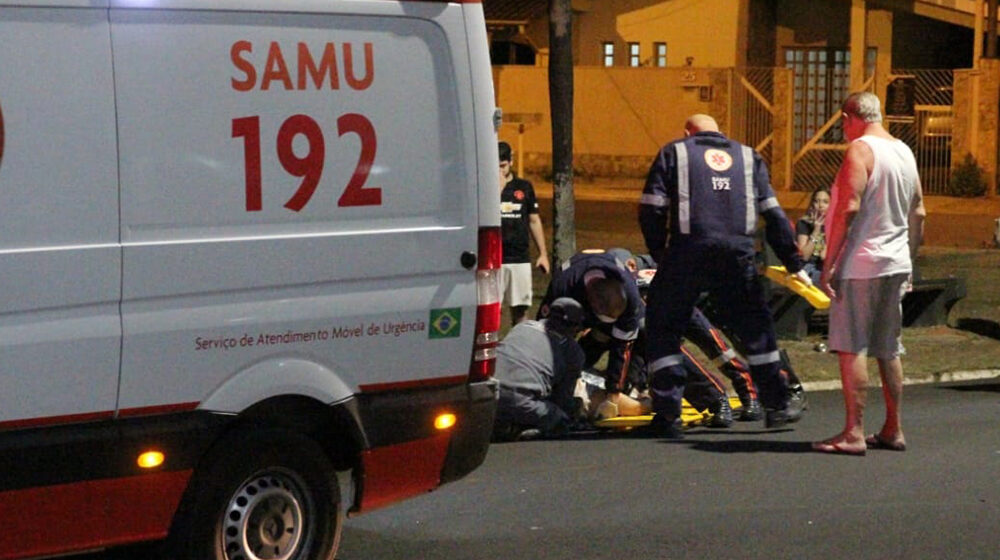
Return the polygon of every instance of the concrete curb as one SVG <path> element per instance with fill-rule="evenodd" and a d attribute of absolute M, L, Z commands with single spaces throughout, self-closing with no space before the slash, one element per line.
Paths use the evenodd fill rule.
<path fill-rule="evenodd" d="M 922 377 L 904 377 L 904 385 L 910 385 L 967 381 L 1000 377 L 1000 369 L 979 370 L 941 373 Z M 841 380 L 828 380 L 826 381 L 803 382 L 803 388 L 807 391 L 824 391 L 841 389 Z M 870 387 L 881 387 L 881 382 L 877 375 L 870 379 Z"/>

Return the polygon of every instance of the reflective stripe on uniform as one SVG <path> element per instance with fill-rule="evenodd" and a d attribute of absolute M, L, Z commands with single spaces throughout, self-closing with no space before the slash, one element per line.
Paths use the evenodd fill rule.
<path fill-rule="evenodd" d="M 736 357 L 736 353 L 731 349 L 728 349 L 714 359 L 714 362 L 719 365 L 725 364 Z"/>
<path fill-rule="evenodd" d="M 684 357 L 684 354 L 674 354 L 657 359 L 651 363 L 648 370 L 651 374 L 659 370 L 672 366 L 682 365 Z"/>
<path fill-rule="evenodd" d="M 780 356 L 779 351 L 776 350 L 765 354 L 748 355 L 747 358 L 749 365 L 753 366 L 779 362 L 780 360 Z"/>
<path fill-rule="evenodd" d="M 638 329 L 631 331 L 627 331 L 621 330 L 616 327 L 612 327 L 612 335 L 615 339 L 628 341 L 636 339 L 638 334 Z"/>
<path fill-rule="evenodd" d="M 778 200 L 774 197 L 770 197 L 758 203 L 758 211 L 762 213 L 766 211 L 779 206 Z"/>
<path fill-rule="evenodd" d="M 588 284 L 595 280 L 601 279 L 605 279 L 606 275 L 604 271 L 600 269 L 589 269 L 584 273 L 583 278 L 584 284 Z"/>
<path fill-rule="evenodd" d="M 688 165 L 688 154 L 684 143 L 678 142 L 675 146 L 677 161 L 678 212 L 678 225 L 680 234 L 690 234 L 690 181 Z"/>
<path fill-rule="evenodd" d="M 665 207 L 669 205 L 669 200 L 665 195 L 651 194 L 643 194 L 640 200 L 640 204 L 661 208 Z"/>
<path fill-rule="evenodd" d="M 754 166 L 753 151 L 749 146 L 742 146 L 742 153 L 744 165 L 746 208 L 746 235 L 752 235 L 755 233 L 757 224 L 757 215 L 755 203 L 756 195 L 756 188 L 753 177 Z"/>

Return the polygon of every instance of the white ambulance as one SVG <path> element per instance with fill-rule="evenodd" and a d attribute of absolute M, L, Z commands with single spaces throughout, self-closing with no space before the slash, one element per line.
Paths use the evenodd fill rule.
<path fill-rule="evenodd" d="M 344 514 L 362 512 L 433 489 L 473 471 L 486 457 L 495 405 L 492 356 L 500 320 L 498 277 L 500 254 L 496 114 L 482 5 L 479 0 L 0 0 L 0 559 L 40 557 L 166 538 L 173 557 L 184 559 L 334 558 Z"/>

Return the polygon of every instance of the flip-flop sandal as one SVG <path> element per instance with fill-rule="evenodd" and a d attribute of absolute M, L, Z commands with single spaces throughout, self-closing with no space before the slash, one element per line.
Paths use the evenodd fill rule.
<path fill-rule="evenodd" d="M 866 449 L 854 450 L 842 446 L 842 442 L 814 442 L 812 445 L 812 449 L 818 452 L 830 454 L 837 454 L 857 456 L 864 456 L 866 453 Z"/>
<path fill-rule="evenodd" d="M 880 434 L 874 433 L 865 438 L 866 446 L 870 449 L 878 449 L 896 451 L 901 452 L 906 450 L 906 446 L 905 443 L 895 443 L 889 442 L 881 438 Z"/>

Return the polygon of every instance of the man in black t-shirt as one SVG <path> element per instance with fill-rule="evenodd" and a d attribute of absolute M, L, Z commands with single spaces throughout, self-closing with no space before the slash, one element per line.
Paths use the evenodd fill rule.
<path fill-rule="evenodd" d="M 502 256 L 502 295 L 510 304 L 512 325 L 523 320 L 532 301 L 532 275 L 529 238 L 534 241 L 539 254 L 536 264 L 543 274 L 548 274 L 550 267 L 542 224 L 538 211 L 538 206 L 532 183 L 514 176 L 511 165 L 511 146 L 502 141 L 498 145 L 501 195 Z"/>

